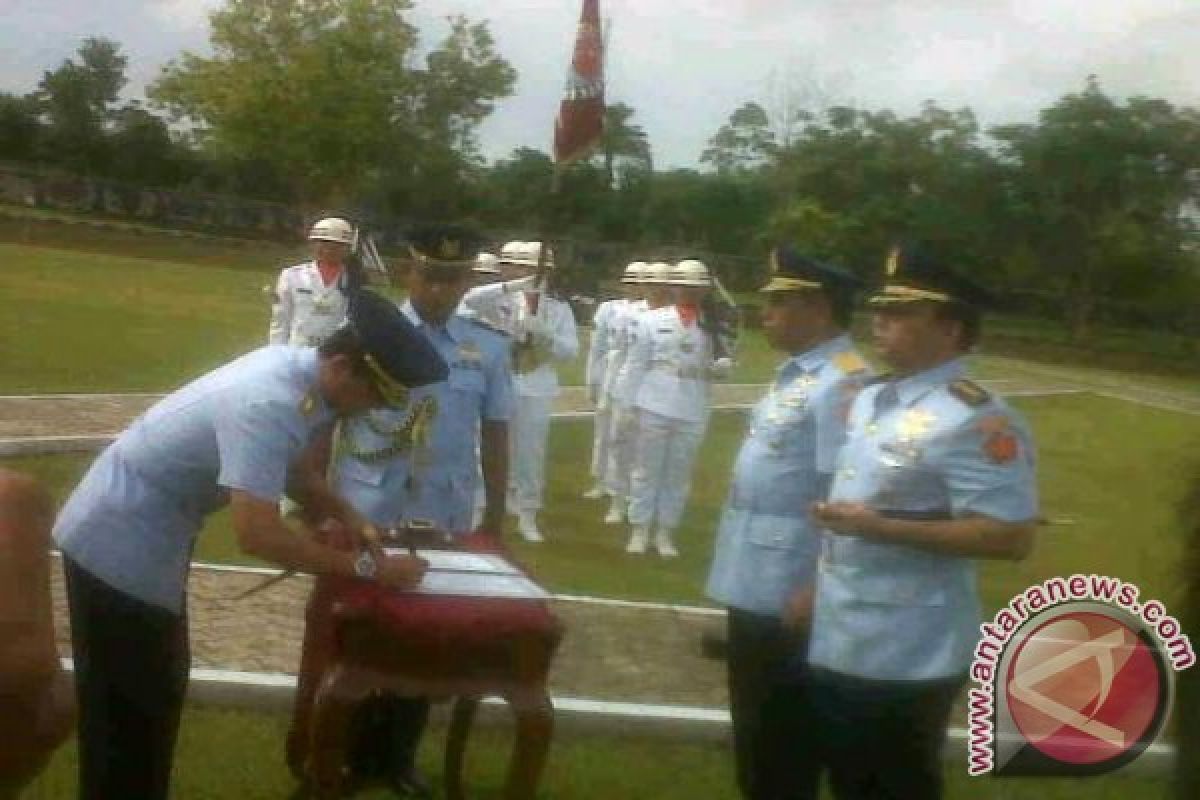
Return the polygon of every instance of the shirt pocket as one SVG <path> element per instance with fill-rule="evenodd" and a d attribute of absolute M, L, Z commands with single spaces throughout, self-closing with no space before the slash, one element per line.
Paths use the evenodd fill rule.
<path fill-rule="evenodd" d="M 849 587 L 855 600 L 864 605 L 899 607 L 940 607 L 946 605 L 950 594 L 945 576 L 952 568 L 946 560 L 903 548 L 860 541 L 853 543 L 858 556 L 833 567 Z"/>
<path fill-rule="evenodd" d="M 485 382 L 483 373 L 481 368 L 459 368 L 452 369 L 448 378 L 448 385 L 453 390 L 471 393 L 482 394 L 485 389 Z"/>
<path fill-rule="evenodd" d="M 757 547 L 780 551 L 789 551 L 798 550 L 815 542 L 809 523 L 804 518 L 756 514 L 746 521 L 745 534 L 746 541 Z"/>
<path fill-rule="evenodd" d="M 343 480 L 377 487 L 382 486 L 387 469 L 387 461 L 367 461 L 356 457 L 350 456 L 339 461 L 337 466 L 338 476 Z"/>

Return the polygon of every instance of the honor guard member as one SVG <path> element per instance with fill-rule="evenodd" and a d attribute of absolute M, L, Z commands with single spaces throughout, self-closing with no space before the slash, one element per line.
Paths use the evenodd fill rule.
<path fill-rule="evenodd" d="M 411 391 L 405 403 L 393 409 L 371 412 L 344 423 L 333 473 L 336 491 L 372 522 L 385 527 L 425 522 L 454 535 L 470 533 L 478 475 L 482 472 L 486 501 L 481 529 L 499 538 L 503 530 L 508 467 L 508 426 L 513 404 L 509 337 L 478 320 L 455 313 L 471 282 L 474 261 L 481 239 L 468 229 L 456 226 L 426 226 L 410 233 L 411 265 L 407 278 L 408 298 L 400 309 L 449 366 L 448 379 Z M 422 794 L 427 783 L 415 770 L 414 755 L 429 712 L 427 700 L 389 697 L 374 704 L 384 732 L 370 745 L 365 771 L 378 771 L 401 793 Z"/>
<path fill-rule="evenodd" d="M 498 257 L 492 253 L 480 252 L 476 257 L 472 270 L 473 276 L 472 285 L 476 286 L 489 284 L 501 279 L 501 274 Z"/>
<path fill-rule="evenodd" d="M 1033 446 L 1025 421 L 1004 402 L 965 377 L 965 358 L 980 334 L 981 311 L 990 301 L 984 290 L 919 248 L 895 249 L 888 259 L 884 289 L 871 298 L 875 347 L 892 374 L 862 390 L 852 406 L 828 502 L 814 504 L 814 518 L 824 529 L 810 639 L 808 685 L 824 762 L 838 800 L 885 797 L 924 800 L 942 796 L 940 753 L 951 708 L 965 681 L 981 622 L 975 563 L 977 559 L 1019 560 L 1031 551 L 1038 513 Z"/>
<path fill-rule="evenodd" d="M 826 497 L 844 433 L 846 411 L 867 375 L 867 365 L 856 351 L 847 331 L 860 281 L 848 272 L 801 255 L 789 247 L 779 247 L 770 255 L 771 279 L 760 291 L 765 298 L 763 328 L 771 347 L 788 354 L 768 394 L 756 406 L 735 464 L 730 491 L 721 518 L 706 594 L 728 609 L 728 679 L 738 784 L 746 800 L 798 800 L 817 797 L 817 774 L 802 743 L 806 734 L 802 677 L 788 667 L 807 634 L 820 534 L 808 515 L 811 504 Z"/>
<path fill-rule="evenodd" d="M 632 555 L 646 552 L 651 527 L 657 523 L 653 544 L 660 557 L 677 557 L 678 553 L 672 535 L 681 518 L 689 492 L 693 461 L 708 424 L 711 379 L 728 374 L 733 365 L 729 358 L 715 358 L 711 320 L 705 320 L 699 304 L 712 284 L 706 264 L 687 258 L 672 267 L 668 281 L 675 293 L 675 304 L 639 315 L 628 359 L 628 394 L 637 417 L 637 430 L 628 515 L 632 533 L 626 549 Z"/>
<path fill-rule="evenodd" d="M 325 489 L 324 475 L 312 467 L 307 447 L 332 420 L 395 402 L 411 387 L 443 380 L 447 366 L 389 300 L 361 290 L 350 305 L 348 323 L 317 349 L 268 345 L 198 378 L 150 407 L 96 459 L 61 511 L 52 535 L 63 552 L 79 713 L 79 785 L 81 798 L 167 798 L 173 750 L 189 671 L 186 586 L 194 540 L 210 513 L 229 504 L 233 528 L 242 551 L 287 569 L 375 579 L 388 586 L 410 588 L 420 581 L 425 565 L 415 558 L 383 556 L 373 529 L 343 501 Z M 339 519 L 361 535 L 364 547 L 357 553 L 338 551 L 286 527 L 277 506 L 286 484 L 292 497 Z"/>
<path fill-rule="evenodd" d="M 516 247 L 503 249 L 500 260 L 525 273 L 523 278 L 475 288 L 464 297 L 464 304 L 485 320 L 496 319 L 513 336 L 512 355 L 516 401 L 510 428 L 510 473 L 511 505 L 517 516 L 519 533 L 526 541 L 539 542 L 544 539 L 537 525 L 537 514 L 543 505 L 546 447 L 553 401 L 559 392 L 557 364 L 572 361 L 578 354 L 578 339 L 574 317 L 570 306 L 547 289 L 545 276 L 554 269 L 554 254 L 541 242 L 525 242 Z"/>
<path fill-rule="evenodd" d="M 610 361 L 606 370 L 604 392 L 608 403 L 611 429 L 608 446 L 608 462 L 605 481 L 606 490 L 612 500 L 603 521 L 607 525 L 621 525 L 624 521 L 629 502 L 630 482 L 637 442 L 637 418 L 629 388 L 629 355 L 637 328 L 637 320 L 644 313 L 667 306 L 673 301 L 673 291 L 669 284 L 671 265 L 662 261 L 645 264 L 639 286 L 641 299 L 632 299 L 612 314 L 610 321 Z"/>
<path fill-rule="evenodd" d="M 270 344 L 288 344 L 298 346 L 317 346 L 345 322 L 350 295 L 360 282 L 347 263 L 354 243 L 355 233 L 353 226 L 343 218 L 329 217 L 318 221 L 311 227 L 308 237 L 313 249 L 313 261 L 283 269 L 275 287 L 268 340 Z"/>
<path fill-rule="evenodd" d="M 587 499 L 597 499 L 606 496 L 605 479 L 609 454 L 609 442 L 612 434 L 609 395 L 605 388 L 610 365 L 619 351 L 615 344 L 614 322 L 618 321 L 628 304 L 639 302 L 644 269 L 648 265 L 636 260 L 625 267 L 620 281 L 624 296 L 603 302 L 597 307 L 593 316 L 586 365 L 585 382 L 588 388 L 589 398 L 595 407 L 593 445 L 590 471 L 594 484 L 582 495 Z"/>

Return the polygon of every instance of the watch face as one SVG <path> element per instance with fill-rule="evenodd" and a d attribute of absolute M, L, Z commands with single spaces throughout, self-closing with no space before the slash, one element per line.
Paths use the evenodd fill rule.
<path fill-rule="evenodd" d="M 359 555 L 355 562 L 355 572 L 357 576 L 364 578 L 373 578 L 376 572 L 376 563 L 374 559 L 368 551 L 363 550 Z"/>

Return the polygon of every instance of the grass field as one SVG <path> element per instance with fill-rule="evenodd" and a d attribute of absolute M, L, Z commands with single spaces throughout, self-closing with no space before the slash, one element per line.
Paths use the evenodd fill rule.
<path fill-rule="evenodd" d="M 539 797 L 551 800 L 736 800 L 729 749 L 718 744 L 684 743 L 598 736 L 558 737 L 554 743 Z M 275 800 L 289 796 L 295 785 L 283 762 L 283 743 L 288 719 L 275 715 L 191 709 L 185 714 L 175 766 L 173 795 L 188 800 Z M 1085 780 L 997 780 L 968 778 L 961 764 L 947 763 L 947 799 L 954 800 L 1075 800 L 1080 796 L 1095 800 L 1168 800 L 1171 796 L 1166 778 L 1110 776 Z M 481 800 L 499 799 L 508 744 L 505 730 L 481 730 L 474 735 L 468 763 L 469 796 Z M 74 796 L 75 749 L 71 744 L 61 750 L 27 797 L 31 800 L 57 800 Z M 440 777 L 441 735 L 428 736 L 421 761 L 435 785 Z M 383 800 L 394 795 L 378 790 L 357 795 L 365 800 Z"/>
<path fill-rule="evenodd" d="M 1146 409 L 1120 400 L 1075 395 L 1019 399 L 1016 404 L 1030 419 L 1040 446 L 1039 474 L 1044 514 L 1056 523 L 1042 529 L 1036 553 L 1023 564 L 992 563 L 983 567 L 982 592 L 988 608 L 998 607 L 1021 588 L 1054 575 L 1091 571 L 1139 582 L 1144 594 L 1169 602 L 1177 597 L 1184 576 L 1178 573 L 1180 546 L 1174 516 L 1176 506 L 1197 467 L 1195 447 L 1200 438 L 1195 417 Z M 731 464 L 745 424 L 741 413 L 717 413 L 698 460 L 691 499 L 679 535 L 682 558 L 670 562 L 651 557 L 634 558 L 622 553 L 627 529 L 601 525 L 604 503 L 578 498 L 587 481 L 586 467 L 590 436 L 590 422 L 559 420 L 552 424 L 547 504 L 542 520 L 549 542 L 531 546 L 510 535 L 518 553 L 549 588 L 558 592 L 690 603 L 704 602 L 702 590 L 710 555 L 715 520 L 725 496 Z M 8 459 L 8 465 L 37 474 L 64 497 L 88 461 L 81 456 Z M 199 541 L 195 557 L 206 562 L 253 563 L 238 552 L 225 512 L 214 516 Z"/>

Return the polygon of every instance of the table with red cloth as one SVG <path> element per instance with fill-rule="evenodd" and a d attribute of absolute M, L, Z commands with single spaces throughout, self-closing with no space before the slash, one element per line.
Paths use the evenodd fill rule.
<path fill-rule="evenodd" d="M 435 595 L 396 592 L 367 581 L 322 576 L 317 579 L 307 606 L 305 635 L 293 717 L 287 745 L 289 766 L 312 796 L 338 798 L 349 789 L 351 721 L 358 706 L 371 695 L 384 692 L 436 700 L 454 699 L 444 761 L 446 796 L 452 800 L 464 797 L 462 776 L 467 737 L 481 697 L 494 694 L 506 700 L 515 717 L 515 739 L 503 796 L 507 800 L 533 800 L 544 763 L 553 726 L 553 711 L 547 688 L 548 671 L 564 629 L 543 600 Z M 492 537 L 477 534 L 460 540 L 461 550 L 505 555 Z"/>

